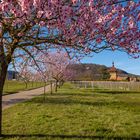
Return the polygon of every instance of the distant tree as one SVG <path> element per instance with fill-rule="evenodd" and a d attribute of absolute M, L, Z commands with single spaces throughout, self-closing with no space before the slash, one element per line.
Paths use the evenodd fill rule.
<path fill-rule="evenodd" d="M 103 68 L 102 71 L 102 80 L 108 80 L 110 77 L 110 75 L 107 69 L 105 68 Z"/>
<path fill-rule="evenodd" d="M 27 89 L 28 88 L 28 84 L 31 80 L 32 81 L 33 76 L 28 66 L 20 66 L 20 70 L 18 72 L 18 76 L 19 80 L 23 81 L 25 84 L 25 88 Z"/>
<path fill-rule="evenodd" d="M 42 63 L 43 62 L 42 68 L 40 68 L 44 70 L 43 71 L 44 75 L 48 78 L 48 80 L 52 79 L 55 80 L 55 90 L 57 93 L 57 88 L 60 83 L 62 84 L 67 78 L 67 81 L 70 77 L 72 73 L 68 69 L 67 71 L 67 66 L 71 64 L 72 63 L 74 63 L 74 60 L 70 60 L 70 59 L 67 53 L 65 53 L 61 51 L 57 52 L 55 52 L 49 53 L 47 55 L 47 57 L 43 54 L 39 56 L 39 61 L 40 59 Z"/>

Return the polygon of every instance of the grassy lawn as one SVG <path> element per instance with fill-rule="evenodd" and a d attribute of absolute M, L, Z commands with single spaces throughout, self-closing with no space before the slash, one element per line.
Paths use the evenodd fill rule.
<path fill-rule="evenodd" d="M 67 83 L 56 93 L 52 95 L 47 95 L 45 102 L 43 96 L 39 97 L 23 103 L 18 104 L 8 109 L 4 110 L 3 117 L 3 133 L 6 136 L 1 139 L 8 140 L 62 140 L 80 140 L 103 139 L 140 139 L 140 93 L 124 93 L 126 94 L 118 93 L 114 94 L 108 93 L 97 93 L 91 89 L 77 89 L 71 84 Z"/>
<path fill-rule="evenodd" d="M 16 93 L 20 91 L 33 89 L 36 88 L 41 87 L 45 84 L 44 83 L 40 82 L 32 82 L 34 83 L 30 82 L 29 81 L 27 88 L 26 87 L 25 83 L 21 81 L 6 81 L 5 83 L 4 90 L 4 94 L 7 94 Z"/>

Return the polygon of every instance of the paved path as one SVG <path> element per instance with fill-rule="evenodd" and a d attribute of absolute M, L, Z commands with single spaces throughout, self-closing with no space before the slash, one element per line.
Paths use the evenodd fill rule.
<path fill-rule="evenodd" d="M 44 87 L 42 87 L 40 88 L 27 91 L 22 91 L 18 93 L 13 94 L 9 95 L 11 94 L 3 96 L 2 101 L 2 109 L 5 109 L 10 107 L 16 104 L 17 103 L 25 101 L 29 99 L 31 99 L 35 97 L 36 96 L 38 96 L 44 93 Z M 48 86 L 50 85 L 46 86 L 46 92 L 50 90 L 50 86 Z"/>

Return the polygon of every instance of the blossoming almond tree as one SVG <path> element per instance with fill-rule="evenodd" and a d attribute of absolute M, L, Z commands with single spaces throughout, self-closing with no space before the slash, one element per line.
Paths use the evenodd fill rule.
<path fill-rule="evenodd" d="M 23 81 L 24 82 L 26 87 L 25 86 L 26 90 L 28 88 L 28 84 L 29 82 L 33 82 L 34 80 L 34 75 L 31 71 L 31 69 L 29 69 L 28 65 L 23 66 L 25 65 L 21 66 L 21 64 L 19 68 L 21 69 L 18 69 L 18 79 Z M 33 85 L 32 84 L 32 86 L 33 86 Z"/>
<path fill-rule="evenodd" d="M 140 35 L 139 23 L 140 19 L 140 14 L 139 9 L 140 3 L 136 1 L 128 0 L 73 0 L 8 0 L 1 0 L 0 3 L 0 123 L 1 125 L 2 100 L 2 93 L 7 70 L 8 66 L 15 58 L 14 56 L 25 56 L 34 59 L 34 49 L 40 51 L 48 49 L 48 46 L 54 48 L 54 47 L 58 48 L 62 47 L 64 49 L 69 53 L 73 52 L 74 53 L 78 52 L 83 54 L 91 52 L 97 53 L 105 49 L 118 50 L 124 51 L 131 55 L 135 57 L 134 53 L 139 53 Z M 1 126 L 0 127 L 0 134 L 1 132 Z"/>
<path fill-rule="evenodd" d="M 68 79 L 70 75 L 70 73 L 67 69 L 67 66 L 75 62 L 76 60 L 76 59 L 71 60 L 68 55 L 68 54 L 62 51 L 57 51 L 59 52 L 51 52 L 47 54 L 47 56 L 41 53 L 42 54 L 38 56 L 38 58 L 40 61 L 41 73 L 43 73 L 45 80 L 47 76 L 47 80 L 55 80 L 56 84 L 55 82 L 55 91 L 57 91 L 58 83 L 62 82 L 63 81 L 67 78 Z M 44 65 L 41 65 L 42 64 Z"/>

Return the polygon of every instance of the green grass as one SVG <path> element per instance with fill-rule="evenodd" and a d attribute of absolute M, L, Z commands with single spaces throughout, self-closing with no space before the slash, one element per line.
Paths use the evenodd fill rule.
<path fill-rule="evenodd" d="M 42 82 L 35 82 L 31 83 L 33 82 L 28 82 L 28 84 L 27 89 L 25 83 L 21 81 L 6 81 L 5 84 L 4 88 L 4 92 L 2 93 L 7 94 L 9 94 L 16 93 L 20 91 L 33 89 L 36 88 L 41 87 L 45 84 Z"/>
<path fill-rule="evenodd" d="M 4 110 L 3 117 L 3 133 L 5 136 L 1 139 L 8 140 L 62 140 L 80 140 L 103 139 L 140 139 L 140 93 L 129 93 L 125 94 L 97 93 L 91 89 L 77 89 L 71 84 L 67 83 L 56 93 L 52 95 L 47 94 L 45 102 L 43 96 L 39 97 L 23 103 L 18 104 L 8 109 Z"/>

